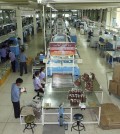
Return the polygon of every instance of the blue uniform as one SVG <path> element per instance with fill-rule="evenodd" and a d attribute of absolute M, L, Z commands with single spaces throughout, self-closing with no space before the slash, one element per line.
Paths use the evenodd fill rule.
<path fill-rule="evenodd" d="M 27 74 L 27 66 L 26 62 L 27 58 L 25 54 L 23 53 L 21 53 L 20 56 L 20 76 L 24 75 L 23 74 L 23 70 L 25 70 L 25 74 Z"/>
<path fill-rule="evenodd" d="M 14 110 L 14 114 L 15 118 L 19 118 L 20 116 L 20 101 L 19 103 L 20 97 L 20 90 L 18 86 L 14 83 L 13 82 L 11 89 L 11 102 L 12 100 Z"/>
<path fill-rule="evenodd" d="M 11 101 L 14 102 L 18 102 L 20 99 L 20 90 L 18 86 L 14 83 L 13 82 L 11 89 Z"/>

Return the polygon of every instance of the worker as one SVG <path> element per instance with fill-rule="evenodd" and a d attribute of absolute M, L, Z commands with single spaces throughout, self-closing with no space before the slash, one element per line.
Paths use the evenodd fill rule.
<path fill-rule="evenodd" d="M 89 39 L 93 34 L 93 33 L 91 29 L 88 33 Z"/>
<path fill-rule="evenodd" d="M 19 118 L 20 116 L 20 96 L 21 92 L 20 91 L 20 87 L 23 82 L 24 81 L 20 78 L 17 78 L 16 81 L 16 83 L 13 83 L 11 89 L 11 100 L 13 104 L 14 112 L 14 114 L 15 118 Z"/>
<path fill-rule="evenodd" d="M 87 41 L 89 42 L 91 38 L 92 35 L 93 37 L 93 33 L 91 29 L 88 33 L 88 40 Z"/>
<path fill-rule="evenodd" d="M 6 60 L 7 53 L 6 50 L 5 46 L 2 46 L 1 53 L 1 62 L 5 62 Z"/>
<path fill-rule="evenodd" d="M 39 79 L 40 77 L 41 84 L 44 88 L 45 86 L 45 80 L 46 82 L 45 77 L 45 71 L 44 73 L 45 68 L 43 66 L 40 70 Z"/>
<path fill-rule="evenodd" d="M 16 72 L 16 58 L 14 53 L 10 51 L 9 52 L 9 56 L 11 63 L 13 73 L 14 72 Z"/>
<path fill-rule="evenodd" d="M 27 74 L 27 66 L 26 62 L 27 58 L 24 52 L 24 49 L 21 50 L 20 59 L 20 76 L 24 75 L 23 74 L 23 68 L 25 70 L 25 74 Z"/>
<path fill-rule="evenodd" d="M 33 76 L 33 83 L 35 92 L 37 92 L 37 94 L 34 98 L 33 96 L 34 99 L 36 96 L 40 96 L 39 93 L 44 93 L 44 89 L 42 85 L 41 86 L 41 82 L 39 76 L 40 75 L 39 71 L 38 72 L 37 70 Z"/>

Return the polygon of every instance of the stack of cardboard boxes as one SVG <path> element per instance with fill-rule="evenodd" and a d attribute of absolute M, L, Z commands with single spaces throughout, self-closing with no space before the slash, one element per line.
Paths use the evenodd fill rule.
<path fill-rule="evenodd" d="M 110 93 L 120 96 L 120 64 L 116 64 L 113 71 L 113 80 L 110 80 L 109 85 L 109 93 L 112 94 Z"/>

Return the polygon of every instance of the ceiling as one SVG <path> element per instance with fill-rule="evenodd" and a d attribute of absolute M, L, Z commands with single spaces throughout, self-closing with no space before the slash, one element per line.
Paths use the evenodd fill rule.
<path fill-rule="evenodd" d="M 0 0 L 0 5 L 5 6 L 5 5 L 20 6 L 26 7 L 26 6 L 31 8 L 38 9 L 42 9 L 42 5 L 47 5 L 49 3 L 56 9 L 64 10 L 68 9 L 66 10 L 77 9 L 96 9 L 114 7 L 120 7 L 120 0 L 39 0 L 39 5 L 37 0 Z"/>
<path fill-rule="evenodd" d="M 105 9 L 103 8 L 116 7 L 120 7 L 120 0 L 42 0 L 42 2 L 48 2 L 53 5 L 55 9 L 98 9 L 102 8 Z"/>

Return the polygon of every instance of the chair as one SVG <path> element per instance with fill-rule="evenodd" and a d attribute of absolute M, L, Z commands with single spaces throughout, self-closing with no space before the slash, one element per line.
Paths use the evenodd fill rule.
<path fill-rule="evenodd" d="M 33 128 L 37 126 L 36 125 L 34 122 L 35 120 L 35 116 L 31 115 L 27 115 L 27 117 L 26 115 L 24 119 L 26 124 L 25 123 L 25 127 L 23 131 L 24 133 L 26 129 L 31 129 L 32 130 L 32 134 L 34 134 L 34 132 Z"/>
<path fill-rule="evenodd" d="M 79 132 L 79 134 L 80 134 L 80 131 L 84 130 L 85 132 L 85 127 L 81 122 L 82 119 L 83 121 L 83 115 L 78 113 L 74 115 L 73 118 L 76 122 L 73 123 L 71 129 L 72 132 L 72 128 L 73 129 Z"/>
<path fill-rule="evenodd" d="M 38 94 L 34 96 L 33 99 L 36 99 L 34 98 L 39 97 L 40 101 L 41 100 L 44 94 L 44 90 L 42 93 L 40 90 L 33 90 Z"/>

